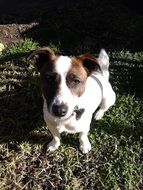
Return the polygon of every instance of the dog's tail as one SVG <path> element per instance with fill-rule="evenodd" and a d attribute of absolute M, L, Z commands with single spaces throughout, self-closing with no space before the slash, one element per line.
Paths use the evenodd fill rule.
<path fill-rule="evenodd" d="M 109 69 L 108 71 L 109 67 L 109 58 L 105 50 L 103 49 L 101 49 L 99 54 L 98 59 L 102 73 L 105 78 L 105 79 L 109 80 Z"/>

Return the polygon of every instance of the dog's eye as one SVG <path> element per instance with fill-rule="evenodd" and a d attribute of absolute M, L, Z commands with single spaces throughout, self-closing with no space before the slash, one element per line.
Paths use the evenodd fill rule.
<path fill-rule="evenodd" d="M 77 85 L 81 82 L 79 79 L 78 79 L 75 78 L 71 81 Z"/>
<path fill-rule="evenodd" d="M 82 82 L 81 81 L 77 76 L 73 75 L 69 76 L 67 78 L 67 84 L 71 87 L 73 87 L 78 85 Z"/>
<path fill-rule="evenodd" d="M 45 80 L 49 82 L 52 82 L 56 80 L 56 73 L 47 73 L 45 76 Z"/>

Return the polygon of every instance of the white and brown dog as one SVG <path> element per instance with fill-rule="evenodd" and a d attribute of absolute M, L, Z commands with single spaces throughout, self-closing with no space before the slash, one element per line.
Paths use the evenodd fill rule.
<path fill-rule="evenodd" d="M 107 109 L 114 104 L 116 97 L 115 93 L 112 88 L 109 82 L 109 73 L 108 69 L 109 65 L 109 58 L 106 52 L 102 49 L 99 54 L 98 59 L 89 54 L 84 54 L 76 57 L 72 57 L 57 55 L 49 48 L 42 48 L 33 52 L 29 58 L 36 57 L 36 65 L 40 73 L 42 94 L 44 102 L 43 108 L 45 121 L 50 131 L 53 136 L 53 140 L 49 143 L 48 148 L 49 151 L 54 151 L 59 147 L 60 143 L 60 135 L 62 132 L 73 133 L 79 133 L 80 143 L 80 150 L 84 153 L 90 152 L 91 146 L 88 137 L 88 133 L 90 129 L 90 125 L 94 112 L 95 114 L 94 116 L 96 120 L 101 119 Z"/>

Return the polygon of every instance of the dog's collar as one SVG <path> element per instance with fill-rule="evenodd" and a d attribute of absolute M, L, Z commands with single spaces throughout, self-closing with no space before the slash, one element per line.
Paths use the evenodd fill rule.
<path fill-rule="evenodd" d="M 74 111 L 72 111 L 76 113 L 76 120 L 79 120 L 84 112 L 86 110 L 84 108 L 80 108 L 79 110 L 78 106 L 75 106 Z"/>
<path fill-rule="evenodd" d="M 100 80 L 93 74 L 91 74 L 90 77 L 92 78 L 96 81 L 100 88 L 101 89 L 102 97 L 103 99 L 103 86 Z"/>

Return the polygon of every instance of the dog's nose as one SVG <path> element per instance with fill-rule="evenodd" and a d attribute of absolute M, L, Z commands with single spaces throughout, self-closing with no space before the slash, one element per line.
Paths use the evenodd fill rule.
<path fill-rule="evenodd" d="M 64 104 L 59 105 L 55 104 L 55 106 L 54 104 L 52 108 L 53 114 L 57 117 L 63 117 L 67 114 L 68 108 L 68 106 Z"/>

